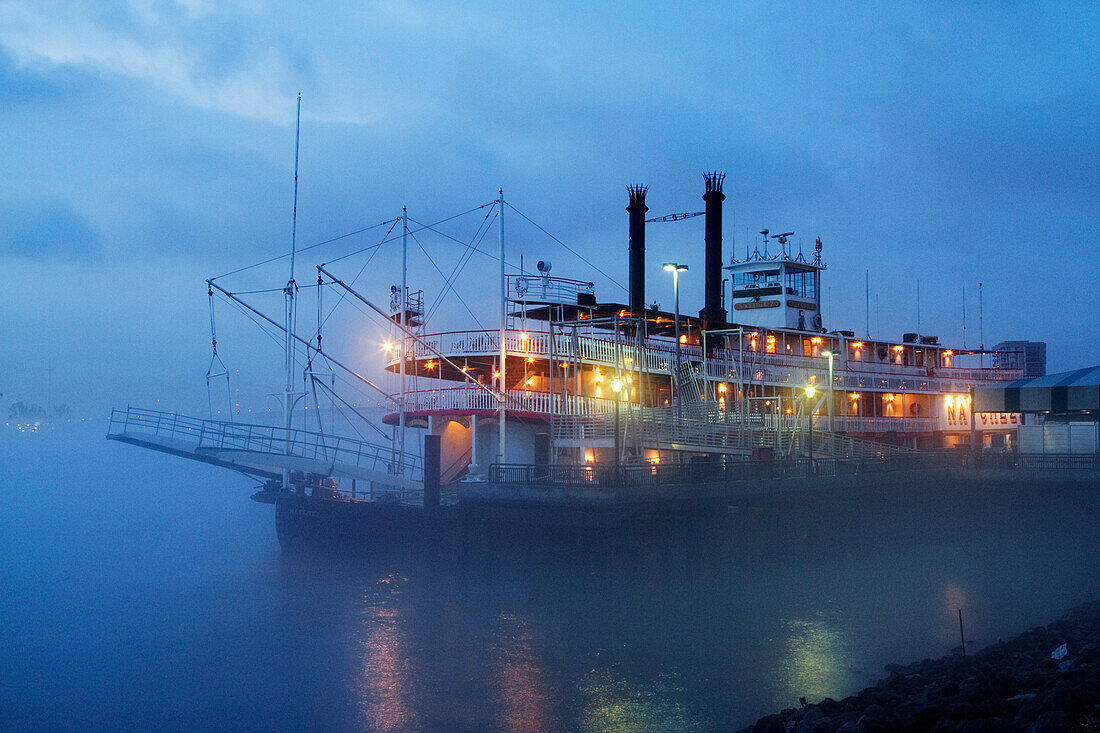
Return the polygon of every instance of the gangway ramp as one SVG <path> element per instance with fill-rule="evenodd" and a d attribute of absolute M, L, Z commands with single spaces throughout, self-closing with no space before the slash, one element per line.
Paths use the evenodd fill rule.
<path fill-rule="evenodd" d="M 236 422 L 199 419 L 175 413 L 129 407 L 125 410 L 113 410 L 106 438 L 266 478 L 280 478 L 284 470 L 371 482 L 375 486 L 407 491 L 423 491 L 423 465 L 420 456 L 395 450 L 391 446 L 310 431 Z"/>

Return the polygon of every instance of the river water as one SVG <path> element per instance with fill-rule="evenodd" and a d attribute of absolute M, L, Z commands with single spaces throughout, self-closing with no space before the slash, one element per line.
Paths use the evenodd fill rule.
<path fill-rule="evenodd" d="M 979 490 L 914 482 L 906 490 L 865 490 L 778 505 L 737 507 L 705 522 L 687 522 L 673 538 L 637 538 L 620 548 L 493 543 L 435 557 L 399 551 L 337 557 L 283 556 L 274 535 L 273 508 L 248 501 L 252 484 L 230 473 L 103 440 L 104 425 L 82 424 L 0 438 L 0 729 L 169 730 L 219 729 L 704 731 L 733 729 L 806 698 L 845 697 L 881 677 L 884 664 L 943 655 L 959 644 L 958 609 L 974 649 L 1048 621 L 1076 603 L 1100 597 L 1100 494 L 1079 489 Z"/>

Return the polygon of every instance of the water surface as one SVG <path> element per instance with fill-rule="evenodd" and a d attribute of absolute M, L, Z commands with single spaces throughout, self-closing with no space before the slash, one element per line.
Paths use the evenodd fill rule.
<path fill-rule="evenodd" d="M 774 506 L 737 508 L 713 521 L 682 521 L 674 538 L 633 537 L 610 552 L 605 543 L 531 546 L 521 542 L 478 543 L 438 556 L 402 551 L 338 557 L 283 556 L 274 537 L 272 507 L 248 501 L 251 483 L 231 473 L 103 440 L 102 426 L 76 425 L 31 434 L 0 434 L 0 729 L 137 729 L 554 730 L 726 730 L 807 698 L 847 696 L 882 676 L 882 665 L 945 654 L 958 644 L 957 608 L 962 610 L 969 637 L 980 646 L 1048 621 L 1075 603 L 1100 597 L 1100 496 L 1084 490 L 982 490 L 915 483 L 906 491 L 867 490 Z"/>

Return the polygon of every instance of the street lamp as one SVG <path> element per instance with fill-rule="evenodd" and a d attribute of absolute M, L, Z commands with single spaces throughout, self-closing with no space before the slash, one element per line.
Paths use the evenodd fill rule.
<path fill-rule="evenodd" d="M 676 345 L 676 355 L 675 372 L 671 383 L 675 391 L 674 398 L 677 409 L 677 417 L 681 417 L 680 394 L 677 386 L 680 375 L 680 366 L 682 358 L 682 351 L 680 338 L 678 287 L 678 273 L 689 269 L 687 265 L 669 262 L 663 264 L 663 269 L 673 273 L 674 297 L 674 330 Z"/>
<path fill-rule="evenodd" d="M 828 358 L 829 390 L 828 415 L 829 419 L 829 433 L 835 433 L 834 422 L 834 392 L 833 369 L 833 361 L 835 354 L 832 350 L 824 350 L 819 353 Z"/>
<path fill-rule="evenodd" d="M 620 394 L 623 387 L 623 381 L 617 377 L 611 381 L 611 388 L 614 394 L 614 423 L 615 437 L 614 441 L 615 457 L 615 464 L 617 468 L 620 464 L 621 449 L 620 438 L 620 408 L 619 406 Z"/>
<path fill-rule="evenodd" d="M 807 405 L 809 406 L 808 417 L 808 444 L 809 466 L 809 472 L 812 476 L 815 472 L 814 468 L 813 449 L 813 412 L 812 401 L 817 391 L 812 385 L 805 388 L 805 393 L 807 400 Z"/>

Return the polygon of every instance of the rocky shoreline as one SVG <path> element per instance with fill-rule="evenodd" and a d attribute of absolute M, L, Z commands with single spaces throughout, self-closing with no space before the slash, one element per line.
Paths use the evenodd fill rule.
<path fill-rule="evenodd" d="M 1021 730 L 1027 733 L 1100 732 L 1100 601 L 1078 606 L 1050 625 L 1031 629 L 1008 641 L 1001 641 L 975 654 L 947 656 L 936 660 L 926 660 L 905 666 L 887 665 L 888 676 L 855 695 L 838 701 L 829 698 L 762 718 L 741 733 L 895 733 L 933 731 L 955 731 L 965 733 L 996 733 Z"/>

